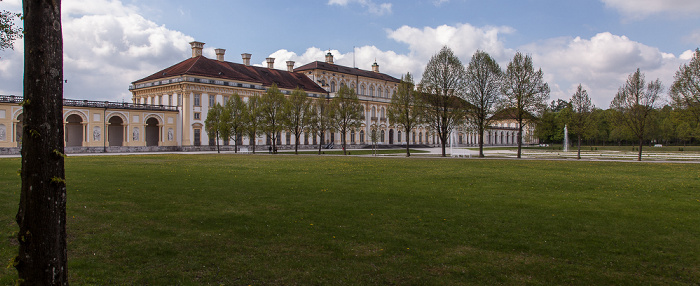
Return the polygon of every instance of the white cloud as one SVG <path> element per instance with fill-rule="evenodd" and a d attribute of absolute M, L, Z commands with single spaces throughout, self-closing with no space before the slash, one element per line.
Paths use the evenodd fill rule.
<path fill-rule="evenodd" d="M 119 0 L 102 0 L 90 1 L 64 0 L 62 6 L 64 53 L 64 78 L 69 81 L 64 87 L 64 97 L 94 100 L 130 101 L 131 95 L 128 89 L 130 82 L 147 76 L 161 69 L 187 58 L 189 52 L 188 43 L 194 39 L 177 31 L 170 30 L 142 17 L 136 7 L 123 5 Z M 22 95 L 22 60 L 21 49 L 15 49 L 8 58 L 4 56 L 0 65 L 3 75 L 10 74 L 9 78 L 5 76 L 0 77 L 0 86 L 6 89 L 0 92 Z"/>
<path fill-rule="evenodd" d="M 445 3 L 447 3 L 451 0 L 433 0 L 433 4 L 436 6 L 440 6 Z"/>
<path fill-rule="evenodd" d="M 671 54 L 661 52 L 658 48 L 648 46 L 631 40 L 624 36 L 618 36 L 607 32 L 598 34 L 589 39 L 575 38 L 562 38 L 552 39 L 522 47 L 524 52 L 532 54 L 535 66 L 541 66 L 552 91 L 551 98 L 569 99 L 574 92 L 577 85 L 581 83 L 586 87 L 595 104 L 602 108 L 607 108 L 618 89 L 626 80 L 628 75 L 632 73 L 638 68 L 645 74 L 648 80 L 661 79 L 667 88 L 672 82 L 674 73 L 683 60 Z"/>
<path fill-rule="evenodd" d="M 366 8 L 369 13 L 381 16 L 381 15 L 390 14 L 392 13 L 392 3 L 382 3 L 378 4 L 371 0 L 329 0 L 327 4 L 330 5 L 348 6 L 349 4 L 356 3 L 365 8 Z"/>
<path fill-rule="evenodd" d="M 700 1 L 694 0 L 600 0 L 607 6 L 618 10 L 628 18 L 636 19 L 640 19 L 650 15 L 663 13 L 675 15 L 682 15 L 696 17 L 700 12 Z"/>

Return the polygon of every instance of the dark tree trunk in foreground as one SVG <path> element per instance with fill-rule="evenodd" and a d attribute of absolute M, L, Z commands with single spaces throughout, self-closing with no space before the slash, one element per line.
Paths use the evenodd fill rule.
<path fill-rule="evenodd" d="M 22 187 L 19 207 L 16 219 L 20 229 L 18 234 L 19 254 L 14 263 L 20 279 L 20 284 L 33 285 L 67 285 L 66 252 L 66 186 L 65 182 L 62 107 L 63 90 L 62 85 L 63 70 L 61 16 L 61 0 L 25 0 L 23 4 L 25 40 L 24 105 L 24 121 L 22 149 L 22 166 L 21 173 Z"/>

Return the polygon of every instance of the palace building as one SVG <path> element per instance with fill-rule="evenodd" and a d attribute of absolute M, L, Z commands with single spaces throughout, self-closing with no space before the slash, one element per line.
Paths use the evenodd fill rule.
<path fill-rule="evenodd" d="M 210 108 L 218 103 L 223 105 L 232 95 L 237 94 L 245 101 L 251 96 L 263 94 L 275 83 L 283 94 L 290 95 L 295 88 L 303 89 L 312 99 L 332 99 L 343 85 L 355 90 L 364 109 L 364 121 L 359 129 L 349 131 L 346 137 L 350 148 L 360 148 L 373 143 L 384 145 L 396 145 L 413 144 L 434 146 L 440 143 L 436 135 L 425 127 L 420 127 L 407 134 L 387 120 L 387 111 L 392 96 L 398 89 L 399 79 L 380 72 L 379 66 L 375 61 L 371 71 L 335 64 L 332 53 L 326 54 L 325 61 L 317 61 L 294 68 L 295 62 L 286 61 L 287 70 L 274 69 L 274 58 L 266 58 L 267 68 L 250 65 L 251 54 L 245 53 L 241 54 L 242 63 L 225 61 L 225 49 L 216 49 L 216 59 L 210 59 L 202 55 L 204 43 L 191 41 L 192 57 L 132 83 L 129 88 L 133 95 L 131 103 L 104 102 L 81 100 L 64 100 L 64 119 L 66 152 L 119 152 L 157 150 L 199 150 L 217 143 L 204 131 L 204 121 Z M 0 147 L 3 153 L 18 153 L 21 142 L 22 118 L 21 96 L 0 96 Z M 500 114 L 485 136 L 485 145 L 516 145 L 517 126 L 514 120 Z M 477 134 L 465 126 L 456 130 L 453 143 L 459 146 L 475 145 L 478 141 Z M 266 135 L 255 138 L 240 138 L 239 145 L 251 145 L 255 139 L 255 145 L 265 150 L 270 143 Z M 291 132 L 282 132 L 278 138 L 279 148 L 292 148 L 295 141 Z M 535 145 L 534 125 L 528 124 L 524 129 L 523 143 Z M 312 148 L 321 139 L 309 134 L 303 134 L 299 144 Z M 328 132 L 324 137 L 324 144 L 340 144 L 341 134 Z M 375 142 L 371 140 L 371 133 L 376 131 Z M 219 143 L 229 143 L 227 139 Z"/>

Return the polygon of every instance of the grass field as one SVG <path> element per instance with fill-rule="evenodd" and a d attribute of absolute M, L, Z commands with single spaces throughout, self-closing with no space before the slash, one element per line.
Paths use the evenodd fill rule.
<path fill-rule="evenodd" d="M 542 285 L 696 285 L 700 279 L 700 164 L 491 160 L 458 160 L 437 158 L 226 155 L 143 155 L 127 156 L 68 157 L 67 161 L 69 278 L 72 285 L 146 285 L 320 285 L 466 285 L 521 284 Z M 16 254 L 14 217 L 19 196 L 19 159 L 0 159 L 0 222 L 0 230 L 3 234 L 0 255 L 6 262 Z M 15 269 L 0 268 L 0 284 L 12 284 L 16 278 Z"/>

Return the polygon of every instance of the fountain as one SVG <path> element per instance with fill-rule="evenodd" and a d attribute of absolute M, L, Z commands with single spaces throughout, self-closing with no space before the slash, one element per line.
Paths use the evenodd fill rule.
<path fill-rule="evenodd" d="M 564 152 L 568 152 L 569 150 L 569 145 L 568 130 L 567 125 L 565 125 L 564 130 L 564 139 L 563 150 Z"/>

